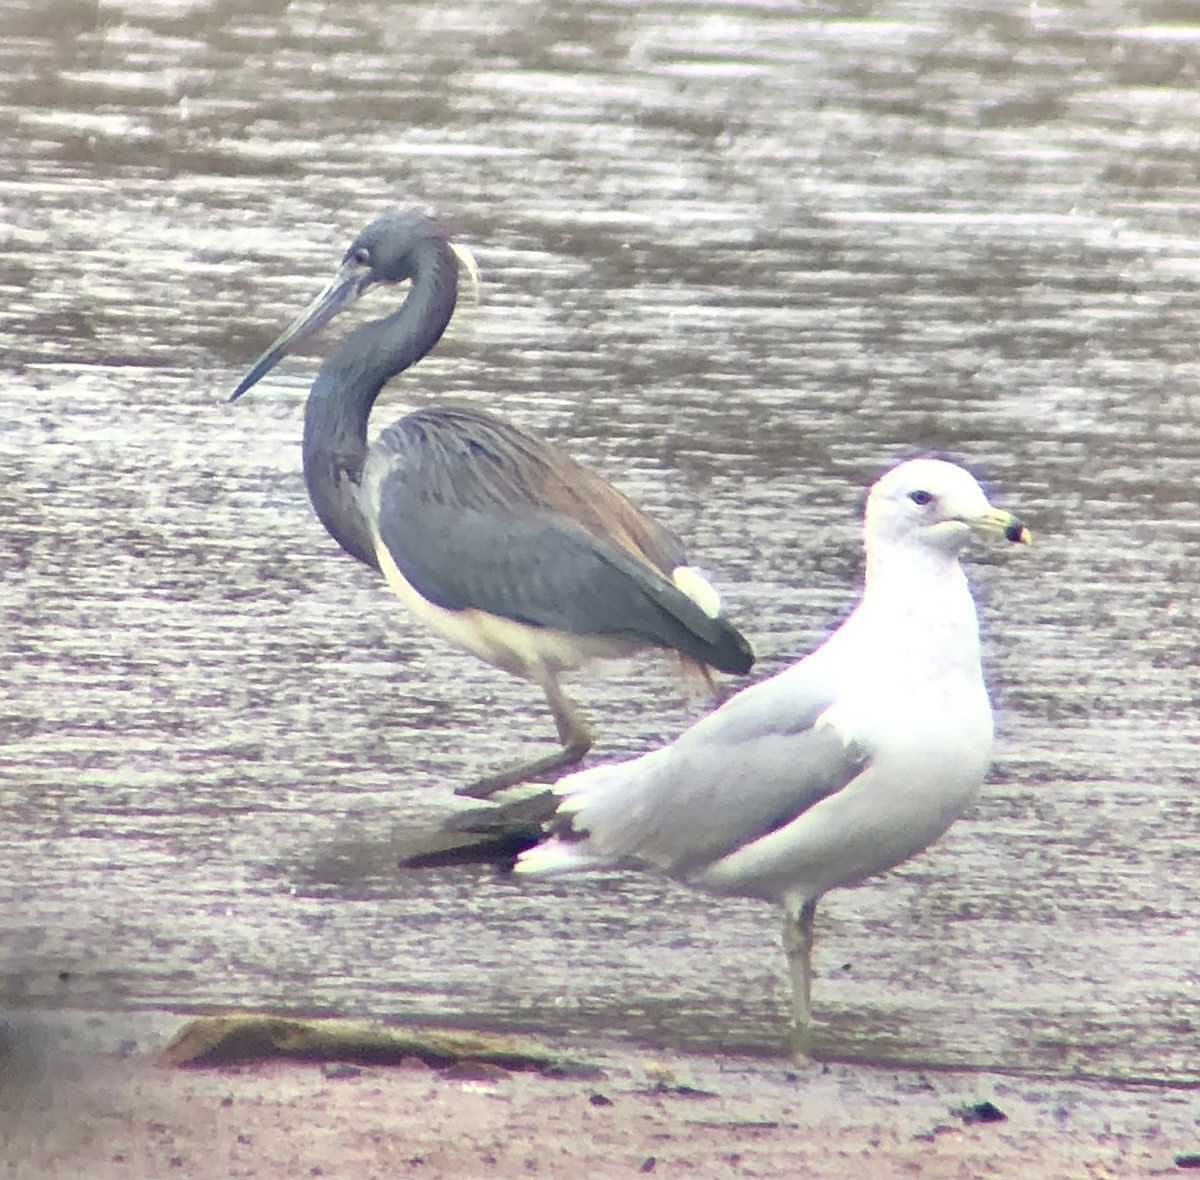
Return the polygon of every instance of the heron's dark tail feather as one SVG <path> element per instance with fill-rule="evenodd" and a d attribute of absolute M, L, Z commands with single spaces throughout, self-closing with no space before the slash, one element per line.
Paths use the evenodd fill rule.
<path fill-rule="evenodd" d="M 651 576 L 643 567 L 642 588 L 648 599 L 654 603 L 658 614 L 660 642 L 678 652 L 682 659 L 688 659 L 725 673 L 744 675 L 752 668 L 755 658 L 753 651 L 745 637 L 724 615 L 711 616 L 690 596 L 679 590 L 673 582 Z M 636 569 L 629 571 L 636 576 Z"/>
<path fill-rule="evenodd" d="M 717 626 L 717 635 L 711 646 L 711 657 L 705 659 L 705 663 L 719 671 L 743 676 L 750 671 L 755 661 L 755 655 L 747 640 L 735 627 L 722 617 L 713 621 Z"/>

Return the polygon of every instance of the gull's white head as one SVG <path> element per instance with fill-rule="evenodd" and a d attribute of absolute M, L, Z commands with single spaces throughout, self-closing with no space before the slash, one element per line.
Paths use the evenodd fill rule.
<path fill-rule="evenodd" d="M 975 478 L 962 467 L 941 460 L 918 459 L 905 462 L 890 470 L 875 483 L 868 495 L 865 518 L 865 531 L 868 550 L 880 541 L 894 544 L 915 541 L 930 548 L 953 554 L 959 551 L 972 531 L 997 532 L 1013 543 L 1029 543 L 1032 537 L 1019 519 L 1010 513 L 993 507 Z"/>

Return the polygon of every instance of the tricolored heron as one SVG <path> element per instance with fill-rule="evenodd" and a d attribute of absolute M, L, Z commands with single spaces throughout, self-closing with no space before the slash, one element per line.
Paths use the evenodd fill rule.
<path fill-rule="evenodd" d="M 816 903 L 825 892 L 887 870 L 929 846 L 975 801 L 987 770 L 992 739 L 992 713 L 981 671 L 976 610 L 958 555 L 971 531 L 997 531 L 1013 542 L 1028 542 L 1029 533 L 1015 516 L 992 507 L 975 479 L 959 466 L 937 460 L 912 460 L 893 469 L 877 481 L 868 498 L 865 517 L 866 579 L 860 604 L 821 647 L 776 677 L 743 690 L 666 747 L 630 761 L 575 773 L 556 783 L 560 835 L 520 856 L 517 873 L 556 873 L 639 862 L 704 891 L 775 901 L 785 910 L 784 945 L 792 975 L 794 1047 L 807 1055 L 811 1036 L 811 942 Z"/>
<path fill-rule="evenodd" d="M 440 339 L 456 307 L 460 259 L 474 271 L 474 263 L 434 219 L 401 212 L 374 221 L 353 240 L 331 282 L 251 367 L 230 399 L 239 398 L 297 345 L 374 286 L 411 282 L 407 297 L 391 314 L 353 329 L 323 363 L 307 398 L 303 439 L 303 470 L 312 505 L 325 528 L 347 553 L 381 572 L 402 602 L 429 627 L 498 668 L 541 685 L 553 714 L 562 750 L 482 778 L 457 792 L 479 797 L 578 762 L 592 745 L 590 730 L 560 686 L 560 675 L 593 658 L 626 655 L 646 648 L 674 652 L 691 669 L 745 674 L 754 662 L 750 646 L 720 611 L 717 592 L 689 566 L 678 540 L 602 478 L 558 448 L 484 411 L 469 408 L 429 407 L 404 415 L 367 445 L 368 419 L 386 383 L 427 354 Z"/>

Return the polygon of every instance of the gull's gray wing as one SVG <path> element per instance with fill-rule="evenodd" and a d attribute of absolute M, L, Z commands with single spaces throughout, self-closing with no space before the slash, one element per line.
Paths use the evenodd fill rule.
<path fill-rule="evenodd" d="M 614 859 L 631 858 L 656 865 L 672 875 L 687 878 L 742 847 L 789 824 L 819 801 L 845 788 L 869 762 L 869 753 L 820 720 L 834 702 L 815 665 L 806 660 L 765 682 L 745 690 L 692 727 L 671 745 L 631 762 L 584 771 L 564 781 L 563 813 L 597 851 Z"/>

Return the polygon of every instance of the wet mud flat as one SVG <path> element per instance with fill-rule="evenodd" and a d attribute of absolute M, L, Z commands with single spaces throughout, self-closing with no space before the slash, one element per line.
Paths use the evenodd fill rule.
<path fill-rule="evenodd" d="M 120 1033 L 77 1046 L 19 1020 L 0 1072 L 0 1175 L 37 1176 L 751 1175 L 1174 1176 L 1199 1149 L 1197 1114 L 1197 713 L 1196 520 L 1200 45 L 1188 7 L 1165 0 L 1097 5 L 674 3 L 527 4 L 442 0 L 396 30 L 395 4 L 0 1 L 0 175 L 13 223 L 0 242 L 0 445 L 5 653 L 0 663 L 0 1040 L 8 1005 L 68 1005 Z M 927 857 L 828 904 L 820 934 L 827 1044 L 866 1062 L 797 1074 L 757 1057 L 780 1013 L 775 917 L 636 878 L 533 888 L 464 870 L 397 875 L 394 837 L 441 823 L 454 784 L 522 753 L 537 699 L 410 627 L 385 589 L 336 553 L 311 511 L 300 474 L 301 407 L 320 348 L 245 406 L 224 403 L 247 362 L 311 296 L 353 231 L 398 202 L 441 214 L 478 256 L 486 284 L 474 316 L 392 392 L 391 411 L 466 400 L 561 442 L 682 533 L 752 629 L 765 676 L 811 646 L 848 607 L 858 578 L 860 491 L 885 464 L 922 450 L 961 457 L 1040 533 L 1022 573 L 981 556 L 973 569 L 1000 723 L 995 774 L 978 808 Z M 451 1021 L 564 1035 L 605 1077 L 555 1077 L 527 1070 L 279 1061 L 188 1072 L 163 1068 L 146 1025 L 229 1004 Z M 601 676 L 585 690 L 604 759 L 642 754 L 684 727 L 684 707 L 640 669 Z M 946 1068 L 900 1068 L 897 1051 Z M 1007 1117 L 967 1124 L 985 1102 Z"/>
<path fill-rule="evenodd" d="M 1113 1177 L 1183 1175 L 1200 1162 L 1200 1107 L 1195 1090 L 1104 1081 L 1040 1078 L 979 1071 L 901 1069 L 846 1063 L 794 1067 L 781 1060 L 665 1053 L 611 1041 L 547 1043 L 551 1061 L 424 1060 L 414 1052 L 391 1065 L 275 1058 L 183 1067 L 169 1064 L 152 1036 L 115 1045 L 81 1044 L 51 1018 L 10 1031 L 0 1096 L 3 1175 L 29 1180 L 60 1176 L 127 1177 L 604 1176 L 900 1176 Z M 170 1018 L 160 1013 L 150 1020 L 165 1030 Z"/>

